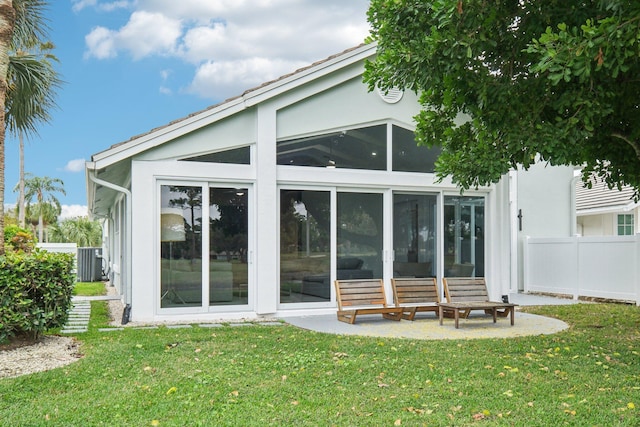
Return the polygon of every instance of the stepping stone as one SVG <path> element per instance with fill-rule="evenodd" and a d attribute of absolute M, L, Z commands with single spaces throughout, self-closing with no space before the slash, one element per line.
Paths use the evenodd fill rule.
<path fill-rule="evenodd" d="M 62 335 L 63 334 L 71 334 L 84 333 L 88 331 L 88 329 L 86 328 L 80 328 L 74 329 L 70 328 L 66 329 L 61 330 Z"/>
<path fill-rule="evenodd" d="M 217 328 L 222 327 L 222 324 L 216 323 L 212 323 L 214 324 L 199 324 L 198 326 L 202 328 Z"/>

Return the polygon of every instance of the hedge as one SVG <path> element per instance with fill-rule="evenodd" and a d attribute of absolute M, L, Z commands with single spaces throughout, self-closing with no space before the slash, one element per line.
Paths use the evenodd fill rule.
<path fill-rule="evenodd" d="M 37 250 L 30 253 L 7 251 L 5 255 L 0 257 L 0 326 L 0 343 L 16 335 L 28 335 L 36 339 L 47 330 L 62 327 L 67 320 L 75 279 L 73 272 L 74 266 L 74 255 L 65 253 L 53 253 Z"/>

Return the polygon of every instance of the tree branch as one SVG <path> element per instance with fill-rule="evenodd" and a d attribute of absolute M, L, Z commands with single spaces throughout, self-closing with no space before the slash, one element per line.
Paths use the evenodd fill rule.
<path fill-rule="evenodd" d="M 631 146 L 634 150 L 639 160 L 640 158 L 640 142 L 636 141 L 634 141 L 619 133 L 613 132 L 611 136 L 622 140 Z"/>

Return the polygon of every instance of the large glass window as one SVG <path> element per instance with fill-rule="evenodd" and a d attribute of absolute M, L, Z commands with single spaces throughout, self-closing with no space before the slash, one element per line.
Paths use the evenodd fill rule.
<path fill-rule="evenodd" d="M 330 301 L 332 288 L 330 271 L 331 267 L 330 256 L 331 234 L 330 227 L 330 192 L 324 191 L 281 190 L 280 195 L 280 303 L 317 302 Z"/>
<path fill-rule="evenodd" d="M 353 193 L 339 192 L 337 196 L 337 248 L 336 275 L 337 279 L 382 278 L 383 272 L 382 254 L 383 250 L 383 199 L 382 194 L 372 193 Z"/>
<path fill-rule="evenodd" d="M 250 147 L 242 147 L 234 149 L 211 153 L 188 158 L 182 159 L 184 161 L 190 161 L 214 163 L 246 164 L 245 165 L 250 164 Z"/>
<path fill-rule="evenodd" d="M 209 188 L 209 195 L 210 202 L 209 211 L 209 305 L 242 304 L 248 304 L 248 203 L 248 188 Z"/>
<path fill-rule="evenodd" d="M 334 133 L 277 142 L 277 165 L 283 165 L 358 169 L 387 170 L 386 131 L 386 124 L 357 129 L 346 130 Z"/>
<path fill-rule="evenodd" d="M 160 236 L 161 246 L 161 308 L 171 307 L 201 306 L 202 299 L 202 188 L 191 186 L 176 186 L 162 185 L 161 190 Z"/>
<path fill-rule="evenodd" d="M 436 161 L 441 151 L 441 148 L 431 148 L 424 146 L 418 146 L 413 132 L 397 126 L 392 126 L 393 153 L 392 162 L 394 171 L 433 173 Z"/>
<path fill-rule="evenodd" d="M 444 196 L 444 203 L 444 277 L 484 277 L 484 238 L 485 232 L 484 197 L 448 196 Z"/>
<path fill-rule="evenodd" d="M 436 227 L 437 199 L 435 195 L 403 194 L 393 194 L 393 244 L 394 250 L 393 277 L 436 277 Z"/>

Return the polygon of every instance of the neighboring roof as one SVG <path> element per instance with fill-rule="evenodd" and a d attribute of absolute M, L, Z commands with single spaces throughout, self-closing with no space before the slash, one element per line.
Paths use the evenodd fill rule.
<path fill-rule="evenodd" d="M 115 144 L 103 151 L 93 155 L 91 169 L 99 169 L 150 147 L 146 144 L 153 140 L 153 145 L 157 145 L 175 137 L 174 132 L 186 133 L 224 117 L 228 116 L 296 87 L 327 73 L 343 66 L 344 61 L 347 65 L 374 55 L 377 46 L 374 42 L 370 44 L 362 44 L 326 58 L 288 74 L 245 91 L 240 95 L 229 99 L 147 132 L 133 137 L 126 141 Z M 135 149 L 139 145 L 139 149 Z"/>
<path fill-rule="evenodd" d="M 578 215 L 593 214 L 620 211 L 628 211 L 639 205 L 633 201 L 634 189 L 628 186 L 623 187 L 622 190 L 615 189 L 609 189 L 606 184 L 599 182 L 594 183 L 591 188 L 586 188 L 580 179 L 576 184 L 576 211 Z"/>

